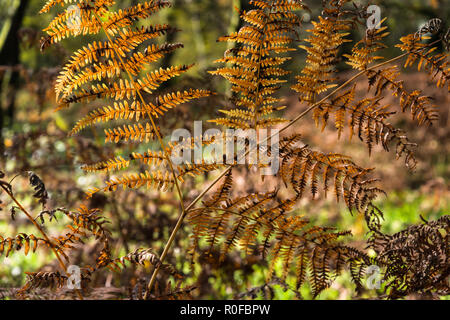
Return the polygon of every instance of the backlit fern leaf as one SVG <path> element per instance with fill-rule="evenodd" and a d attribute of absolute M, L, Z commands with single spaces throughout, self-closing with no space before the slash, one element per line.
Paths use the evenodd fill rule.
<path fill-rule="evenodd" d="M 170 66 L 152 70 L 150 65 L 184 46 L 179 43 L 161 43 L 156 41 L 166 34 L 178 30 L 165 24 L 141 26 L 140 22 L 170 5 L 167 1 L 153 0 L 140 3 L 125 9 L 111 10 L 114 1 L 98 0 L 89 2 L 49 1 L 41 12 L 46 12 L 57 3 L 63 5 L 73 3 L 74 7 L 70 7 L 51 22 L 46 30 L 51 44 L 67 37 L 82 34 L 99 35 L 104 32 L 108 40 L 96 40 L 89 43 L 74 53 L 59 75 L 56 86 L 58 110 L 64 109 L 75 103 L 85 103 L 100 99 L 106 102 L 102 107 L 93 110 L 78 121 L 69 134 L 77 134 L 83 129 L 99 123 L 105 124 L 105 141 L 115 143 L 132 142 L 136 144 L 150 141 L 156 138 L 162 143 L 160 129 L 155 125 L 154 120 L 166 115 L 170 109 L 191 101 L 211 95 L 211 91 L 187 88 L 183 91 L 167 92 L 160 94 L 158 88 L 167 81 L 188 71 L 193 65 Z M 162 174 L 160 170 L 151 168 L 141 173 L 127 175 L 111 180 L 103 190 L 114 190 L 120 185 L 135 188 L 146 185 L 165 190 L 174 183 L 174 179 L 182 181 L 185 176 L 214 170 L 213 166 L 201 166 L 188 169 L 180 168 L 178 178 L 173 171 L 170 179 L 167 173 Z M 116 158 L 84 166 L 85 171 L 108 171 L 127 168 L 135 158 L 120 156 Z M 110 126 L 113 121 L 126 122 Z M 147 161 L 140 161 L 141 165 L 151 164 Z M 166 163 L 151 162 L 157 165 L 166 165 Z M 161 152 L 166 153 L 165 147 Z"/>
<path fill-rule="evenodd" d="M 336 86 L 334 77 L 335 67 L 339 50 L 343 43 L 348 42 L 345 38 L 348 34 L 353 22 L 354 21 L 342 18 L 340 14 L 325 16 L 319 16 L 319 21 L 312 21 L 313 29 L 307 30 L 310 34 L 310 38 L 304 39 L 310 46 L 299 46 L 307 52 L 306 65 L 303 69 L 300 75 L 296 77 L 297 81 L 296 85 L 292 86 L 292 89 L 299 93 L 300 100 L 310 104 L 314 103 L 318 95 Z M 342 7 L 347 1 L 331 2 L 333 12 L 339 13 Z"/>
<path fill-rule="evenodd" d="M 145 127 L 143 124 L 139 123 L 140 124 L 129 125 L 125 125 L 111 129 L 105 129 L 105 142 L 111 142 L 118 143 L 119 141 L 126 142 L 131 140 L 134 141 L 143 142 L 143 141 L 147 142 L 151 140 L 155 137 L 155 132 L 153 128 L 149 123 L 145 123 Z"/>
<path fill-rule="evenodd" d="M 406 67 L 413 66 L 416 62 L 418 71 L 422 69 L 426 70 L 429 72 L 431 79 L 437 79 L 437 87 L 442 88 L 447 84 L 447 89 L 450 93 L 450 70 L 449 53 L 435 53 L 438 47 L 434 46 L 431 47 L 419 41 L 421 40 L 413 34 L 400 38 L 401 44 L 396 45 L 402 50 L 408 53 L 408 57 L 404 65 Z"/>
<path fill-rule="evenodd" d="M 282 0 L 275 1 L 249 1 L 256 8 L 249 11 L 242 11 L 240 17 L 246 24 L 238 31 L 228 36 L 222 37 L 217 40 L 235 43 L 236 47 L 225 52 L 224 58 L 215 61 L 231 65 L 223 67 L 211 72 L 213 74 L 222 76 L 231 83 L 231 90 L 236 96 L 234 100 L 235 108 L 229 111 L 224 111 L 228 118 L 220 118 L 209 121 L 223 126 L 240 129 L 272 127 L 286 120 L 278 119 L 264 118 L 279 110 L 273 103 L 279 102 L 272 97 L 286 80 L 279 78 L 288 74 L 281 66 L 290 57 L 282 57 L 280 54 L 294 50 L 288 46 L 293 42 L 292 35 L 296 35 L 296 29 L 300 24 L 300 18 L 292 12 L 306 7 L 301 0 L 288 1 Z"/>

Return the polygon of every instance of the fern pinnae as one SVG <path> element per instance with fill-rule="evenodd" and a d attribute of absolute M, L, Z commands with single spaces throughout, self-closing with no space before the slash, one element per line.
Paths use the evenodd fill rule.
<path fill-rule="evenodd" d="M 171 93 L 161 96 L 157 96 L 155 99 L 155 104 L 151 103 L 151 102 L 144 105 L 137 101 L 133 101 L 130 105 L 127 100 L 116 102 L 112 105 L 96 109 L 92 111 L 86 116 L 77 122 L 68 135 L 73 135 L 85 128 L 101 122 L 105 123 L 111 120 L 117 120 L 121 119 L 139 122 L 140 119 L 144 119 L 148 117 L 148 109 L 151 109 L 152 116 L 156 119 L 163 115 L 169 110 L 181 104 L 183 104 L 195 99 L 206 97 L 211 95 L 210 91 L 198 89 L 191 89 L 181 92 Z"/>
<path fill-rule="evenodd" d="M 262 209 L 268 202 L 272 200 L 275 195 L 275 193 L 270 192 L 265 194 L 255 194 L 253 198 L 248 196 L 243 198 L 244 204 L 242 205 L 236 205 L 240 202 L 240 199 L 231 206 L 226 208 L 229 209 L 237 208 L 239 216 L 240 216 L 237 220 L 232 226 L 226 238 L 224 248 L 222 251 L 220 260 L 223 261 L 223 259 L 230 249 L 231 249 L 238 244 L 238 239 L 242 239 L 244 233 L 247 229 L 250 220 L 255 220 L 254 213 Z M 256 237 L 257 234 L 254 229 L 253 232 L 246 234 L 247 239 L 243 242 L 249 244 L 253 243 L 254 239 L 252 236 Z"/>
<path fill-rule="evenodd" d="M 101 122 L 107 122 L 111 120 L 115 120 L 122 119 L 130 120 L 134 118 L 138 121 L 142 116 L 146 115 L 145 109 L 139 107 L 141 106 L 134 101 L 130 107 L 127 101 L 117 103 L 116 102 L 112 105 L 96 109 L 92 111 L 82 119 L 78 121 L 69 133 L 69 136 L 75 135 L 85 128 Z"/>
<path fill-rule="evenodd" d="M 62 92 L 66 92 L 63 97 L 67 96 L 67 92 L 71 92 L 65 88 L 69 83 L 74 82 L 81 84 L 86 83 L 80 81 L 80 74 L 89 80 L 96 79 L 96 74 L 89 74 L 89 70 L 102 70 L 108 67 L 98 60 L 99 56 L 103 56 L 106 58 L 119 58 L 114 55 L 119 53 L 121 57 L 125 59 L 128 53 L 134 49 L 140 43 L 135 43 L 132 41 L 112 46 L 107 42 L 94 42 L 76 52 L 74 57 L 64 68 L 57 80 L 56 91 L 58 97 Z M 131 58 L 127 59 L 124 65 L 109 66 L 112 68 L 127 68 L 132 74 L 136 76 L 138 71 L 142 69 L 145 64 L 158 60 L 166 54 L 184 46 L 181 44 L 165 44 L 160 46 L 152 44 L 145 49 L 144 54 L 138 52 L 132 54 Z M 140 41 L 144 41 L 154 38 L 148 36 L 137 39 Z M 164 34 L 163 30 L 168 30 L 166 26 L 165 29 L 162 29 L 154 36 Z"/>
<path fill-rule="evenodd" d="M 130 165 L 130 160 L 127 160 L 120 156 L 114 158 L 99 162 L 94 164 L 88 165 L 84 165 L 80 168 L 86 172 L 97 172 L 101 171 L 106 172 L 115 170 L 119 170 L 128 168 Z"/>
<path fill-rule="evenodd" d="M 291 2 L 281 1 L 249 1 L 256 8 L 249 11 L 244 11 L 239 15 L 245 24 L 236 32 L 224 37 L 220 37 L 218 41 L 234 42 L 240 46 L 226 51 L 224 57 L 215 62 L 232 63 L 232 67 L 222 67 L 210 73 L 222 76 L 231 83 L 231 89 L 237 96 L 235 103 L 236 108 L 223 113 L 229 117 L 209 121 L 223 126 L 240 129 L 272 127 L 285 121 L 284 119 L 261 118 L 261 116 L 270 116 L 274 111 L 281 110 L 272 104 L 274 101 L 272 95 L 277 92 L 281 84 L 286 82 L 281 77 L 289 73 L 279 67 L 291 57 L 279 57 L 281 53 L 292 51 L 288 46 L 293 40 L 291 34 L 296 33 L 295 29 L 300 23 L 300 19 L 292 12 L 305 8 L 301 0 L 296 0 Z"/>
<path fill-rule="evenodd" d="M 0 255 L 4 254 L 7 258 L 12 251 L 20 251 L 23 247 L 25 256 L 27 256 L 30 250 L 34 253 L 40 244 L 41 243 L 48 245 L 45 239 L 41 239 L 32 234 L 28 235 L 24 233 L 19 233 L 13 238 L 7 237 L 9 238 L 3 238 L 0 234 Z"/>
<path fill-rule="evenodd" d="M 126 125 L 120 126 L 113 128 L 109 128 L 104 130 L 105 134 L 105 143 L 112 142 L 117 143 L 120 141 L 125 142 L 132 141 L 143 142 L 143 141 L 147 142 L 153 140 L 154 137 L 157 136 L 158 126 L 155 131 L 154 127 L 149 123 L 144 124 L 140 123 L 132 125 Z"/>
<path fill-rule="evenodd" d="M 159 190 L 166 191 L 174 186 L 174 179 L 170 177 L 169 172 L 155 171 L 147 171 L 137 174 L 125 174 L 119 177 L 113 178 L 107 182 L 106 180 L 106 185 L 103 190 L 105 192 L 109 192 L 117 190 L 117 188 L 121 186 L 124 189 L 135 189 L 140 187 L 145 186 L 149 189 Z"/>
<path fill-rule="evenodd" d="M 438 78 L 436 84 L 438 88 L 441 88 L 448 84 L 448 90 L 450 93 L 450 62 L 448 61 L 449 53 L 434 53 L 438 47 L 432 46 L 438 42 L 443 42 L 442 38 L 429 45 L 420 42 L 418 38 L 413 33 L 400 39 L 401 43 L 396 46 L 408 54 L 404 67 L 408 67 L 414 65 L 417 61 L 418 65 L 417 68 L 419 72 L 423 68 L 428 71 L 432 79 Z"/>

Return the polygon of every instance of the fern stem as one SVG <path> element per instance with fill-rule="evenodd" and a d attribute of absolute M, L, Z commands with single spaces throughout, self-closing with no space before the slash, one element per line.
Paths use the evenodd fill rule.
<path fill-rule="evenodd" d="M 42 235 L 49 245 L 51 249 L 55 255 L 60 265 L 64 272 L 67 277 L 69 276 L 67 273 L 67 268 L 65 264 L 61 258 L 59 254 L 55 248 L 56 247 L 52 242 L 43 229 L 33 218 L 31 215 L 22 205 L 15 197 L 4 185 L 0 184 L 2 188 L 15 203 L 21 210 L 26 216 L 29 220 L 38 230 Z M 80 300 L 83 300 L 83 297 L 81 293 L 78 289 L 74 289 L 74 290 L 77 294 Z"/>
<path fill-rule="evenodd" d="M 173 174 L 174 183 L 176 187 L 179 198 L 181 210 L 177 223 L 165 247 L 161 256 L 160 260 L 163 261 L 167 254 L 175 238 L 176 234 L 180 228 L 184 219 L 186 211 L 184 205 L 183 196 L 179 185 L 177 176 L 175 172 L 173 164 L 167 151 L 164 143 L 160 133 L 155 123 L 152 115 L 139 89 L 136 88 L 135 82 L 133 77 L 127 68 L 124 68 L 130 80 L 131 84 L 136 91 L 142 103 L 146 110 L 150 120 L 152 126 L 156 134 L 161 147 L 169 165 L 172 176 Z M 121 64 L 125 66 L 124 62 L 120 54 L 115 47 L 111 38 L 105 28 L 103 23 L 95 11 L 93 14 L 98 22 L 101 26 L 111 46 L 116 53 L 121 63 Z M 150 281 L 147 287 L 148 289 L 145 294 L 144 299 L 147 299 L 149 293 L 156 279 L 156 276 L 161 266 L 157 266 L 154 270 Z"/>

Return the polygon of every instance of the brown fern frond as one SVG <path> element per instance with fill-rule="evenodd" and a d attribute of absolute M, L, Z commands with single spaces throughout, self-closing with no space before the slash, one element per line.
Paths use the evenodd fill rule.
<path fill-rule="evenodd" d="M 271 127 L 285 121 L 280 119 L 262 118 L 262 116 L 269 116 L 281 109 L 268 102 L 286 80 L 280 79 L 289 73 L 280 66 L 291 58 L 279 56 L 280 54 L 294 50 L 288 46 L 294 41 L 293 35 L 297 34 L 296 28 L 300 25 L 301 19 L 292 12 L 306 7 L 301 0 L 293 1 L 249 1 L 256 9 L 241 12 L 240 17 L 246 24 L 236 32 L 224 37 L 220 37 L 217 41 L 235 43 L 236 47 L 225 52 L 224 58 L 216 60 L 217 62 L 233 64 L 210 72 L 223 77 L 231 83 L 231 90 L 236 96 L 234 100 L 237 107 L 245 107 L 245 109 L 237 108 L 223 112 L 230 118 L 220 118 L 209 121 L 223 126 L 242 129 Z"/>
<path fill-rule="evenodd" d="M 338 62 L 337 58 L 340 47 L 346 42 L 349 42 L 345 38 L 354 22 L 339 13 L 346 1 L 332 2 L 330 11 L 334 12 L 329 16 L 319 16 L 319 21 L 312 21 L 313 29 L 307 30 L 310 34 L 310 38 L 304 39 L 310 46 L 299 46 L 307 52 L 306 65 L 303 69 L 300 75 L 296 77 L 297 81 L 296 85 L 291 88 L 300 94 L 299 99 L 309 104 L 314 103 L 318 95 L 337 85 L 333 83 L 336 80 L 333 74 L 335 71 L 335 66 Z"/>
<path fill-rule="evenodd" d="M 198 247 L 200 238 L 204 238 L 209 246 L 205 254 L 210 255 L 212 248 L 217 246 L 221 247 L 221 257 L 233 248 L 237 247 L 247 254 L 255 254 L 259 252 L 270 261 L 268 282 L 272 278 L 278 261 L 282 263 L 282 278 L 283 282 L 294 267 L 297 278 L 297 289 L 306 280 L 309 268 L 311 281 L 315 296 L 329 286 L 336 275 L 341 272 L 343 265 L 350 266 L 350 260 L 359 259 L 368 263 L 368 258 L 358 250 L 340 246 L 336 242 L 340 237 L 349 235 L 349 232 L 334 232 L 333 228 L 309 226 L 309 221 L 299 216 L 292 216 L 288 215 L 296 201 L 290 199 L 282 201 L 276 199 L 278 193 L 272 192 L 261 194 L 249 194 L 243 197 L 230 199 L 229 193 L 232 185 L 230 172 L 222 185 L 209 201 L 205 203 L 205 207 L 193 209 L 188 213 L 188 221 L 193 226 L 192 242 L 191 246 Z M 262 245 L 258 244 L 258 234 L 264 239 Z"/>
<path fill-rule="evenodd" d="M 399 72 L 397 66 L 393 66 L 376 71 L 371 70 L 366 73 L 369 80 L 370 87 L 374 87 L 376 96 L 381 95 L 387 87 L 391 91 L 393 96 L 397 97 L 401 100 L 399 101 L 402 112 L 410 110 L 413 120 L 417 120 L 419 124 L 433 125 L 431 124 L 438 119 L 438 115 L 436 111 L 436 106 L 431 103 L 432 98 L 422 95 L 421 91 L 415 90 L 411 92 L 407 91 L 404 87 L 403 81 L 397 79 L 399 76 Z"/>
<path fill-rule="evenodd" d="M 358 166 L 348 157 L 338 154 L 325 154 L 311 150 L 307 147 L 295 148 L 290 147 L 279 150 L 282 161 L 280 171 L 280 175 L 286 185 L 291 185 L 299 198 L 303 197 L 308 185 L 313 197 L 317 195 L 319 178 L 321 178 L 323 185 L 323 190 L 325 197 L 332 181 L 336 200 L 344 199 L 349 210 L 355 210 L 359 212 L 364 212 L 370 204 L 382 191 L 372 185 L 376 180 L 370 179 L 364 180 L 366 175 L 372 171 L 372 169 L 364 169 Z"/>
<path fill-rule="evenodd" d="M 34 289 L 41 288 L 49 288 L 53 290 L 61 288 L 67 285 L 69 280 L 67 276 L 62 274 L 58 271 L 56 272 L 26 272 L 27 276 L 27 281 L 24 287 L 20 289 L 17 293 L 20 296 L 24 296 L 30 291 Z M 82 288 L 85 288 L 90 281 L 90 273 L 88 269 L 83 269 L 81 275 L 80 284 Z"/>
<path fill-rule="evenodd" d="M 448 53 L 435 53 L 438 47 L 434 46 L 431 47 L 420 42 L 420 38 L 413 34 L 400 38 L 401 43 L 396 46 L 401 49 L 401 50 L 408 53 L 408 57 L 404 65 L 406 67 L 410 67 L 417 63 L 417 68 L 419 72 L 421 69 L 428 70 L 431 79 L 436 79 L 437 87 L 442 88 L 448 83 L 447 89 L 450 93 L 450 62 L 448 61 L 449 55 Z"/>
<path fill-rule="evenodd" d="M 365 37 L 353 46 L 351 55 L 346 54 L 342 55 L 348 59 L 347 64 L 351 66 L 354 69 L 362 71 L 367 69 L 372 63 L 385 58 L 381 56 L 375 56 L 374 54 L 379 51 L 387 47 L 382 41 L 385 37 L 389 35 L 389 32 L 386 33 L 387 27 L 382 25 L 387 18 L 384 18 L 379 24 L 379 28 L 367 29 Z"/>
<path fill-rule="evenodd" d="M 334 114 L 335 118 L 335 126 L 339 133 L 339 138 L 344 128 L 348 126 L 350 141 L 355 134 L 366 145 L 370 155 L 375 145 L 381 145 L 385 151 L 390 152 L 390 144 L 396 144 L 396 154 L 397 158 L 404 157 L 406 166 L 412 170 L 416 165 L 414 153 L 417 145 L 409 141 L 408 137 L 400 129 L 396 129 L 387 121 L 395 112 L 389 111 L 389 105 L 381 105 L 382 97 L 370 97 L 357 101 L 354 100 L 355 92 L 355 87 L 341 94 L 334 98 L 329 102 L 324 102 L 314 109 L 313 116 L 317 126 L 321 125 L 322 131 L 324 130 L 331 116 Z"/>
<path fill-rule="evenodd" d="M 335 125 L 340 138 L 342 132 L 347 125 L 347 117 L 349 118 L 348 125 L 350 132 L 350 138 L 356 133 L 361 141 L 367 145 L 370 154 L 375 144 L 382 145 L 385 151 L 389 151 L 389 144 L 395 143 L 397 158 L 404 157 L 406 166 L 411 169 L 415 168 L 417 162 L 414 157 L 415 144 L 410 142 L 406 135 L 400 130 L 393 127 L 387 120 L 394 114 L 390 106 L 382 106 L 380 102 L 386 90 L 391 91 L 392 95 L 399 98 L 399 105 L 402 112 L 409 111 L 413 119 L 420 124 L 430 125 L 438 119 L 436 107 L 432 102 L 432 98 L 424 95 L 419 90 L 409 91 L 405 88 L 403 81 L 398 80 L 400 74 L 396 65 L 376 70 L 369 66 L 375 61 L 384 58 L 375 54 L 386 46 L 381 42 L 389 33 L 385 31 L 386 27 L 381 26 L 384 20 L 379 23 L 379 28 L 368 29 L 364 39 L 355 44 L 350 55 L 343 55 L 349 59 L 347 63 L 360 72 L 358 76 L 364 74 L 368 77 L 369 89 L 374 87 L 374 96 L 357 101 L 355 97 L 355 86 L 349 90 L 339 94 L 334 98 L 330 98 L 329 102 L 323 101 L 314 108 L 314 118 L 318 127 L 322 121 L 322 131 L 333 114 L 335 121 Z M 405 51 L 418 52 L 428 50 L 428 46 L 423 44 L 413 47 L 417 39 L 405 37 L 413 42 L 408 49 L 405 43 L 401 49 Z"/>
<path fill-rule="evenodd" d="M 40 287 L 49 287 L 53 289 L 63 287 L 67 283 L 68 277 L 58 272 L 41 272 L 33 273 L 29 272 L 31 273 L 27 273 L 28 280 L 26 285 L 22 290 L 24 291 Z"/>
<path fill-rule="evenodd" d="M 177 281 L 177 285 L 173 285 L 170 281 L 166 284 L 165 290 L 161 290 L 158 286 L 155 285 L 155 293 L 150 295 L 150 298 L 154 300 L 189 300 L 193 299 L 192 296 L 192 292 L 197 288 L 194 286 L 182 286 L 182 281 Z"/>
<path fill-rule="evenodd" d="M 445 215 L 434 221 L 426 221 L 422 224 L 418 225 L 413 225 L 404 230 L 392 235 L 388 235 L 380 233 L 374 235 L 371 247 L 377 252 L 377 260 L 379 265 L 386 267 L 382 278 L 386 284 L 385 290 L 390 299 L 397 299 L 413 293 L 421 293 L 440 292 L 444 294 L 450 292 L 448 280 L 450 276 L 449 259 L 450 250 L 448 245 L 450 228 L 450 215 Z"/>
<path fill-rule="evenodd" d="M 380 59 L 385 59 L 381 56 L 374 56 L 374 54 L 386 46 L 380 41 L 390 33 L 385 32 L 386 28 L 381 26 L 385 19 L 379 23 L 380 29 L 367 29 L 365 38 L 357 43 L 352 50 L 352 55 L 343 55 L 349 59 L 347 63 L 357 70 L 364 71 L 369 81 L 369 88 L 374 87 L 376 96 L 380 96 L 387 88 L 391 91 L 392 95 L 399 98 L 400 106 L 403 113 L 410 109 L 412 118 L 417 120 L 420 124 L 430 124 L 438 118 L 435 107 L 431 102 L 431 98 L 424 96 L 421 92 L 417 90 L 410 92 L 404 87 L 403 81 L 398 80 L 400 73 L 397 66 L 393 66 L 377 70 L 368 70 L 369 65 L 373 62 Z M 417 38 L 413 35 L 401 38 L 402 44 L 397 46 L 404 51 L 409 52 L 409 56 L 404 66 L 415 64 L 414 55 L 421 53 L 428 57 L 434 51 L 436 47 L 430 49 L 427 45 L 421 43 L 417 44 Z M 445 62 L 441 67 L 445 69 Z M 436 59 L 441 59 L 439 55 Z M 424 62 L 423 60 L 420 65 Z"/>

